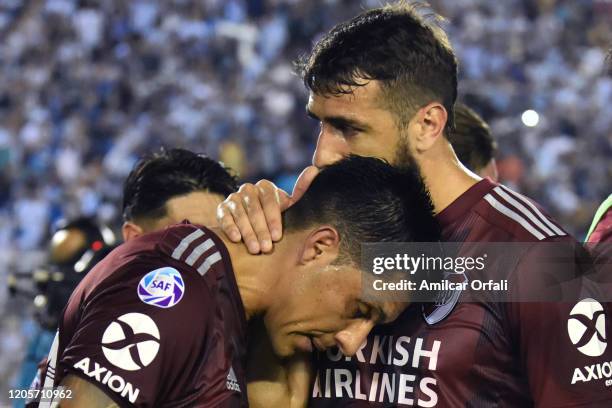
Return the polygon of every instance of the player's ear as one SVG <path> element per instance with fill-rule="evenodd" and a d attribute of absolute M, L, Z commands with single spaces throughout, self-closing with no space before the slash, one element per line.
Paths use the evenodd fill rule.
<path fill-rule="evenodd" d="M 138 225 L 130 221 L 126 221 L 122 226 L 122 232 L 123 240 L 126 242 L 133 239 L 138 237 L 144 234 L 143 229 Z"/>
<path fill-rule="evenodd" d="M 448 119 L 448 114 L 443 105 L 437 102 L 431 102 L 418 110 L 412 120 L 413 132 L 414 136 L 410 142 L 414 147 L 417 152 L 424 152 L 432 148 L 437 141 L 443 136 L 445 127 Z"/>
<path fill-rule="evenodd" d="M 336 259 L 339 253 L 340 236 L 337 230 L 330 226 L 320 226 L 311 231 L 306 237 L 303 243 L 302 251 L 300 255 L 300 263 L 304 265 L 313 262 L 331 263 Z"/>

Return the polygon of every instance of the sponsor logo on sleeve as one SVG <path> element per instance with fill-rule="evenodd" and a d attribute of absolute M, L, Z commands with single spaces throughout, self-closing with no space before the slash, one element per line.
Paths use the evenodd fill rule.
<path fill-rule="evenodd" d="M 179 303 L 183 296 L 185 291 L 185 286 L 181 274 L 175 269 L 171 267 L 164 267 L 155 270 L 148 273 L 140 280 L 137 291 L 139 297 L 144 303 L 161 308 L 169 308 Z"/>
<path fill-rule="evenodd" d="M 569 315 L 567 328 L 570 340 L 580 353 L 590 357 L 598 357 L 603 355 L 607 347 L 607 343 L 605 325 L 606 314 L 602 305 L 598 301 L 588 298 L 580 301 L 573 307 Z M 582 367 L 575 368 L 572 377 L 571 384 L 590 382 L 594 380 L 605 380 L 605 386 L 612 386 L 612 361 L 600 362 Z"/>
<path fill-rule="evenodd" d="M 128 313 L 119 317 L 108 325 L 103 335 L 101 344 L 104 355 L 111 364 L 121 369 L 128 371 L 134 371 L 139 370 L 149 365 L 155 358 L 159 350 L 160 342 L 160 335 L 159 330 L 155 323 L 149 316 L 139 313 Z"/>
<path fill-rule="evenodd" d="M 601 304 L 593 299 L 588 298 L 582 300 L 575 305 L 571 311 L 568 321 L 568 333 L 571 341 L 581 353 L 591 357 L 596 357 L 600 356 L 605 352 L 607 345 L 605 329 L 605 313 Z"/>
<path fill-rule="evenodd" d="M 75 364 L 74 363 L 74 368 L 81 370 L 84 374 L 102 384 L 108 386 L 111 390 L 128 399 L 131 403 L 135 403 L 140 391 L 138 388 L 120 376 L 96 362 L 91 360 L 89 357 L 85 357 Z"/>

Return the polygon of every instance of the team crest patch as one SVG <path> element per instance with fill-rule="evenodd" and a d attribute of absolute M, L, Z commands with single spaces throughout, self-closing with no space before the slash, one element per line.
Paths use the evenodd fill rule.
<path fill-rule="evenodd" d="M 184 283 L 181 274 L 175 269 L 171 267 L 163 267 L 147 273 L 140 281 L 138 287 L 138 296 L 144 303 L 162 308 L 169 308 L 179 303 L 183 296 L 185 291 Z"/>

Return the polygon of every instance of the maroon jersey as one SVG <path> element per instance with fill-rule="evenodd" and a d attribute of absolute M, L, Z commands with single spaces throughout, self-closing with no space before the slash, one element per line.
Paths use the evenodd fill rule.
<path fill-rule="evenodd" d="M 244 356 L 246 348 L 246 328 L 245 313 L 234 276 L 229 255 L 222 241 L 211 231 L 199 226 L 183 223 L 129 241 L 112 252 L 89 273 L 73 292 L 59 325 L 58 336 L 51 351 L 44 386 L 58 385 L 70 373 L 93 383 L 121 406 L 191 407 L 246 406 L 247 402 L 244 368 Z"/>
<path fill-rule="evenodd" d="M 542 303 L 457 302 L 456 298 L 450 302 L 434 306 L 414 303 L 393 323 L 375 327 L 354 357 L 344 357 L 336 348 L 316 355 L 316 377 L 311 396 L 311 407 L 362 406 L 481 407 L 577 406 L 612 407 L 612 388 L 608 379 L 612 377 L 612 345 L 606 348 L 604 307 L 598 302 Z M 468 242 L 519 242 L 534 243 L 532 249 L 525 252 L 512 272 L 516 279 L 537 280 L 538 272 L 530 261 L 549 254 L 539 252 L 538 242 L 573 242 L 572 238 L 530 201 L 514 191 L 485 179 L 476 184 L 438 215 L 445 241 Z"/>
<path fill-rule="evenodd" d="M 599 221 L 596 225 L 593 231 L 588 238 L 588 242 L 593 243 L 604 243 L 602 242 L 612 243 L 612 207 L 607 210 Z"/>

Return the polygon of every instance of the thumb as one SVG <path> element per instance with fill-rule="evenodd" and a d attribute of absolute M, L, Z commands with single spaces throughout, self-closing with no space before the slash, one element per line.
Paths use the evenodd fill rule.
<path fill-rule="evenodd" d="M 302 172 L 298 178 L 294 186 L 292 194 L 289 202 L 288 207 L 292 205 L 300 199 L 304 194 L 314 179 L 319 173 L 319 169 L 314 166 L 307 166 Z"/>

